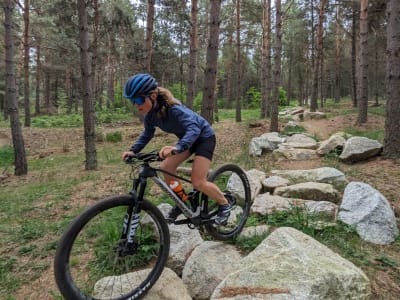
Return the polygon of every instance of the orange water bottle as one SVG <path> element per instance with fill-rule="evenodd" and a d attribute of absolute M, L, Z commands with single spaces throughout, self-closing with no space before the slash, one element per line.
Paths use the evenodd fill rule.
<path fill-rule="evenodd" d="M 179 181 L 173 180 L 171 181 L 170 182 L 170 186 L 173 191 L 184 201 L 186 201 L 188 198 L 188 196 L 184 190 L 184 188 L 182 184 Z"/>

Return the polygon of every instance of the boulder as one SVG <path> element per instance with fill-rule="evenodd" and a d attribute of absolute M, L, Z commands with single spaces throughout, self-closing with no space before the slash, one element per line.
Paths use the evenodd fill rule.
<path fill-rule="evenodd" d="M 292 198 L 299 198 L 308 200 L 323 201 L 327 201 L 337 203 L 340 201 L 340 194 L 331 184 L 315 182 L 306 182 L 304 183 L 300 183 L 283 187 L 279 187 L 275 189 L 274 194 L 275 195 Z"/>
<path fill-rule="evenodd" d="M 241 267 L 238 271 L 228 274 L 216 288 L 211 296 L 212 300 L 221 299 L 225 300 L 232 299 L 238 300 L 251 299 L 291 299 L 299 300 L 322 299 L 326 300 L 357 299 L 369 299 L 371 295 L 369 280 L 362 270 L 317 241 L 294 228 L 279 228 L 270 234 L 260 245 L 241 261 Z"/>
<path fill-rule="evenodd" d="M 234 246 L 220 242 L 206 241 L 196 248 L 188 259 L 182 274 L 182 279 L 190 292 L 190 295 L 195 299 L 209 299 L 216 286 L 220 283 L 227 274 L 236 271 L 238 264 L 242 257 L 238 251 Z"/>
<path fill-rule="evenodd" d="M 363 240 L 378 244 L 390 244 L 395 240 L 399 233 L 394 213 L 389 203 L 383 195 L 366 183 L 358 182 L 351 182 L 345 189 L 342 202 L 340 206 L 338 218 L 345 223 L 350 225 L 354 225 L 358 233 Z"/>
<path fill-rule="evenodd" d="M 159 279 L 143 298 L 145 300 L 175 300 L 177 299 L 188 300 L 192 299 L 186 287 L 180 278 L 170 268 L 164 268 L 164 269 Z M 120 276 L 106 277 L 97 282 L 94 289 L 94 297 L 101 299 L 116 298 L 120 296 L 120 292 L 127 293 L 132 289 L 132 285 L 138 284 L 137 279 L 139 278 L 143 278 L 150 272 L 150 268 L 136 272 L 128 273 Z"/>
<path fill-rule="evenodd" d="M 340 134 L 335 134 L 330 137 L 330 138 L 326 140 L 321 142 L 317 150 L 316 151 L 318 155 L 325 155 L 331 152 L 338 151 L 342 151 L 343 148 L 346 141 L 346 139 Z"/>
<path fill-rule="evenodd" d="M 272 152 L 272 157 L 277 160 L 287 159 L 288 160 L 308 160 L 317 159 L 318 157 L 315 150 L 309 149 L 302 149 L 282 146 Z"/>
<path fill-rule="evenodd" d="M 340 160 L 344 162 L 352 163 L 368 159 L 377 155 L 380 154 L 383 148 L 382 144 L 375 140 L 364 137 L 355 136 L 348 139 L 344 145 L 343 151 L 339 157 Z"/>
<path fill-rule="evenodd" d="M 291 184 L 313 181 L 314 182 L 328 183 L 333 185 L 337 190 L 342 191 L 348 183 L 348 181 L 345 176 L 344 173 L 334 168 L 328 167 L 323 167 L 319 168 L 306 170 L 275 170 L 271 171 L 272 175 L 276 175 L 288 179 Z"/>

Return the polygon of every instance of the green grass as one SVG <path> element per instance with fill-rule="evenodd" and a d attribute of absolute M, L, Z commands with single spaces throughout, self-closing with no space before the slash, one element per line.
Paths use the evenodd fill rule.
<path fill-rule="evenodd" d="M 352 127 L 348 127 L 344 129 L 345 134 L 346 133 L 355 136 L 360 136 L 375 140 L 382 142 L 383 142 L 384 138 L 384 132 L 385 134 L 384 128 L 377 129 L 373 130 L 362 130 Z"/>
<path fill-rule="evenodd" d="M 286 127 L 279 133 L 282 135 L 292 135 L 296 133 L 302 133 L 306 132 L 306 129 L 304 127 L 300 126 L 296 126 L 294 127 Z"/>
<path fill-rule="evenodd" d="M 109 142 L 115 143 L 123 141 L 122 140 L 122 133 L 117 131 L 118 132 L 107 133 L 105 139 L 106 137 L 106 141 Z"/>
<path fill-rule="evenodd" d="M 82 112 L 76 113 L 67 114 L 64 112 L 60 112 L 59 114 L 49 115 L 40 115 L 31 117 L 31 126 L 34 128 L 66 128 L 83 127 L 83 119 Z M 96 115 L 95 122 L 98 125 L 104 124 L 108 124 L 113 122 L 120 121 L 132 120 L 132 112 L 127 112 L 124 108 L 120 108 L 112 111 L 108 110 L 96 111 Z M 0 127 L 10 127 L 9 121 L 0 120 Z M 20 112 L 20 119 L 22 125 L 23 123 L 23 112 Z"/>
<path fill-rule="evenodd" d="M 242 121 L 247 121 L 258 120 L 260 115 L 260 111 L 259 109 L 251 110 L 242 109 L 241 111 L 241 115 Z M 236 111 L 232 109 L 229 110 L 225 109 L 219 109 L 218 112 L 218 116 L 220 120 L 227 119 L 235 119 L 236 117 Z"/>
<path fill-rule="evenodd" d="M 14 164 L 14 152 L 13 147 L 9 146 L 2 146 L 4 147 L 0 147 L 0 167 L 8 167 Z"/>

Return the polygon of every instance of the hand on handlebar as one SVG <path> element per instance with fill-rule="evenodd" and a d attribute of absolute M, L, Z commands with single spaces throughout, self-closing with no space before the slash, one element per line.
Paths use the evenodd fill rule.
<path fill-rule="evenodd" d="M 177 148 L 173 146 L 164 146 L 159 152 L 159 154 L 160 158 L 165 159 L 172 156 L 173 155 L 178 154 Z"/>
<path fill-rule="evenodd" d="M 126 162 L 130 160 L 131 158 L 136 156 L 136 154 L 132 151 L 125 151 L 127 152 L 123 152 L 122 157 L 122 159 Z"/>

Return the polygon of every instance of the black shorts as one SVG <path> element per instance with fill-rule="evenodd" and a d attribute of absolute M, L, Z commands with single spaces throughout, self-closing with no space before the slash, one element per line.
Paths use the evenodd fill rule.
<path fill-rule="evenodd" d="M 193 153 L 197 156 L 202 156 L 207 158 L 211 161 L 212 159 L 216 144 L 216 139 L 215 135 L 214 135 L 207 138 L 199 138 L 189 149 L 189 150 L 192 155 Z"/>

